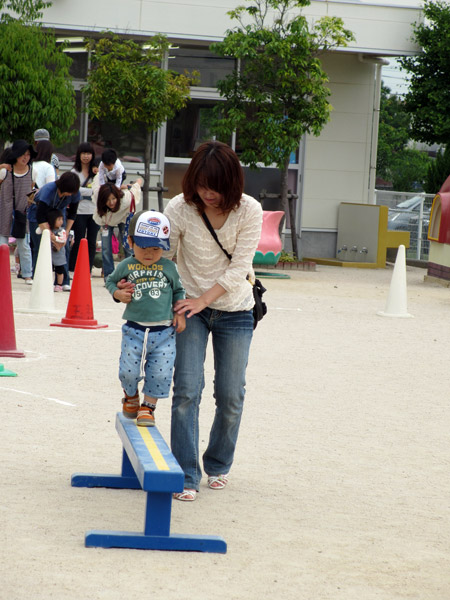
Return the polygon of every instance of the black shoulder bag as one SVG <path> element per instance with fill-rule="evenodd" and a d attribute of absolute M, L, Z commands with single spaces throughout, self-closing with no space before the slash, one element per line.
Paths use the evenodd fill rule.
<path fill-rule="evenodd" d="M 26 229 L 27 219 L 26 214 L 16 208 L 15 194 L 14 173 L 13 169 L 11 173 L 12 178 L 13 196 L 13 216 L 10 236 L 19 239 L 24 239 L 26 235 Z"/>
<path fill-rule="evenodd" d="M 267 312 L 267 306 L 262 297 L 266 290 L 258 278 L 253 283 L 249 280 L 249 276 L 247 274 L 247 279 L 251 283 L 253 292 L 254 302 L 253 313 L 254 323 L 253 328 L 255 329 L 258 323 L 264 316 Z M 232 256 L 223 247 L 219 240 L 215 231 L 205 213 L 202 213 L 202 218 L 211 235 L 216 242 L 227 257 L 231 262 Z"/>

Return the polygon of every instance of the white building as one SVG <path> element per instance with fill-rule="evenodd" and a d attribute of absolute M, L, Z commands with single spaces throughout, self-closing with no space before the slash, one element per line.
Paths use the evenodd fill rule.
<path fill-rule="evenodd" d="M 373 203 L 378 125 L 379 86 L 381 79 L 381 65 L 386 58 L 416 53 L 418 49 L 411 40 L 413 23 L 421 20 L 421 9 L 392 3 L 380 4 L 350 0 L 313 0 L 303 13 L 314 19 L 327 15 L 340 17 L 357 38 L 349 47 L 323 55 L 323 63 L 330 80 L 332 112 L 331 119 L 318 138 L 309 136 L 301 142 L 297 162 L 291 166 L 290 187 L 299 196 L 297 229 L 300 233 L 299 247 L 302 255 L 329 257 L 335 256 L 338 207 L 341 202 Z M 88 57 L 83 48 L 83 37 L 108 30 L 137 39 L 145 38 L 157 33 L 164 33 L 178 48 L 171 51 L 170 68 L 181 72 L 185 69 L 201 71 L 200 86 L 192 88 L 190 105 L 157 132 L 152 173 L 152 184 L 161 181 L 170 189 L 167 196 L 171 197 L 180 191 L 180 181 L 192 154 L 200 142 L 209 138 L 208 113 L 219 98 L 214 86 L 216 81 L 233 68 L 233 61 L 216 57 L 208 51 L 209 44 L 222 39 L 226 29 L 234 26 L 225 13 L 243 2 L 239 0 L 130 0 L 127 2 L 55 0 L 52 7 L 45 10 L 43 22 L 56 30 L 58 36 L 71 38 L 72 73 L 81 115 L 76 125 L 81 137 L 60 150 L 70 162 L 79 141 L 90 140 L 100 154 L 103 145 L 113 145 L 123 159 L 128 172 L 138 169 L 143 153 L 144 141 L 137 132 L 122 132 L 115 124 L 90 121 L 82 110 L 82 87 L 87 74 Z M 279 191 L 279 175 L 275 168 L 268 168 L 258 172 L 246 170 L 246 192 L 256 197 L 262 189 L 275 193 Z"/>

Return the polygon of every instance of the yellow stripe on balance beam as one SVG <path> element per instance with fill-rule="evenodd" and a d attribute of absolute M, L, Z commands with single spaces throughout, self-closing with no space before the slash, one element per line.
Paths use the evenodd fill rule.
<path fill-rule="evenodd" d="M 170 469 L 160 451 L 157 446 L 148 429 L 144 428 L 137 427 L 138 430 L 143 439 L 145 444 L 151 455 L 154 462 L 159 470 L 164 470 L 169 471 Z"/>

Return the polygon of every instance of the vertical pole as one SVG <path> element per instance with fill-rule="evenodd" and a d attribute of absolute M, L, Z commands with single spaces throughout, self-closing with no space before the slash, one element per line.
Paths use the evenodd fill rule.
<path fill-rule="evenodd" d="M 148 535 L 170 536 L 170 525 L 172 502 L 172 494 L 165 492 L 147 492 L 147 498 L 144 534 Z"/>

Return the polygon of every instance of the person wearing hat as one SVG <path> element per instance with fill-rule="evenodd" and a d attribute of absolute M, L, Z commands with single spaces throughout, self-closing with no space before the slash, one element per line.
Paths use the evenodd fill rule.
<path fill-rule="evenodd" d="M 37 142 L 44 141 L 50 141 L 50 135 L 47 129 L 43 128 L 35 130 L 33 137 L 34 137 L 35 147 Z M 57 156 L 52 152 L 51 159 L 51 163 L 55 170 L 56 175 L 58 174 L 59 164 L 59 160 Z"/>
<path fill-rule="evenodd" d="M 154 211 L 139 211 L 131 219 L 129 229 L 128 242 L 134 254 L 120 262 L 112 273 L 106 278 L 106 287 L 116 302 L 122 302 L 126 304 L 123 317 L 126 321 L 122 328 L 122 337 L 119 376 L 124 392 L 122 403 L 124 416 L 131 419 L 137 418 L 137 425 L 145 427 L 155 426 L 154 412 L 159 398 L 167 398 L 169 394 L 175 357 L 175 333 L 181 333 L 186 325 L 184 315 L 175 315 L 172 308 L 176 302 L 185 298 L 185 291 L 181 282 L 176 264 L 172 261 L 162 257 L 163 251 L 170 249 L 170 222 L 162 213 Z M 143 401 L 141 406 L 137 384 L 143 379 Z M 124 281 L 128 284 L 126 289 L 120 289 L 117 284 Z"/>
<path fill-rule="evenodd" d="M 33 186 L 30 162 L 37 155 L 31 144 L 23 140 L 17 140 L 2 154 L 2 163 L 6 164 L 0 171 L 0 244 L 8 244 L 13 223 L 14 209 L 25 215 L 28 207 L 27 194 L 31 191 Z M 20 260 L 22 277 L 27 285 L 32 283 L 32 259 L 29 241 L 29 235 L 25 230 L 24 237 L 16 237 L 17 248 Z"/>

